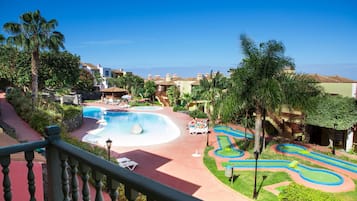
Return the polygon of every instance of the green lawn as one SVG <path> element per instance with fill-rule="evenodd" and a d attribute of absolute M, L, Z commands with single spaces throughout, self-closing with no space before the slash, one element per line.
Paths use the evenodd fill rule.
<path fill-rule="evenodd" d="M 231 157 L 229 158 L 237 157 L 241 157 L 244 153 L 241 151 L 236 149 L 232 144 L 228 137 L 223 135 L 219 135 L 221 136 L 217 136 L 217 139 L 219 143 L 220 146 L 221 147 L 214 152 L 219 156 L 224 157 Z"/>
<path fill-rule="evenodd" d="M 266 191 L 262 188 L 265 186 L 278 183 L 285 181 L 291 181 L 290 177 L 287 173 L 283 172 L 266 172 L 258 170 L 257 183 L 257 189 L 260 189 L 257 201 L 261 200 L 274 201 L 278 200 L 278 197 L 268 191 Z M 237 177 L 234 181 L 232 188 L 240 193 L 245 195 L 250 198 L 252 198 L 254 185 L 254 171 L 240 171 L 237 169 L 235 169 L 234 173 Z M 224 174 L 226 172 L 217 170 L 217 167 L 214 158 L 208 156 L 208 151 L 214 148 L 210 147 L 205 150 L 204 162 L 206 166 L 220 181 L 230 187 L 230 182 Z M 312 167 L 325 168 L 317 165 L 314 163 L 294 157 L 277 154 L 273 151 L 270 151 L 270 147 L 267 148 L 258 158 L 263 159 L 291 160 L 291 161 L 295 160 L 299 161 L 299 164 L 304 164 Z M 355 191 L 348 192 L 334 193 L 337 198 L 342 201 L 353 201 L 357 200 L 357 181 L 354 180 L 356 187 Z M 252 150 L 248 150 L 251 152 L 251 158 L 253 157 Z M 267 179 L 262 179 L 264 175 Z M 252 146 L 247 145 L 248 148 Z M 281 187 L 282 189 L 285 187 Z"/>

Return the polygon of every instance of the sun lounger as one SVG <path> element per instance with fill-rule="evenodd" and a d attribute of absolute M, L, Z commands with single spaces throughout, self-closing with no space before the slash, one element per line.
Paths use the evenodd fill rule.
<path fill-rule="evenodd" d="M 131 160 L 125 157 L 120 157 L 122 158 L 118 158 L 117 161 L 119 163 L 121 163 L 131 161 Z"/>
<path fill-rule="evenodd" d="M 131 171 L 133 171 L 138 164 L 137 162 L 133 161 L 129 161 L 127 162 L 119 163 L 119 167 L 120 166 L 124 168 L 127 168 Z"/>
<path fill-rule="evenodd" d="M 207 134 L 208 132 L 208 125 L 206 120 L 191 120 L 193 121 L 189 122 L 188 127 L 190 135 L 191 134 L 196 134 L 200 133 Z"/>
<path fill-rule="evenodd" d="M 119 164 L 120 167 L 130 169 L 128 170 L 133 171 L 136 167 L 138 164 L 138 163 L 129 159 L 125 157 L 121 157 L 123 158 L 118 158 L 117 160 Z"/>

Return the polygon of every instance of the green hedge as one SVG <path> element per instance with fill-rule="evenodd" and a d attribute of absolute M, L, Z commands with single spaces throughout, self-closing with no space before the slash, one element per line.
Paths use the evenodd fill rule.
<path fill-rule="evenodd" d="M 319 190 L 311 189 L 295 183 L 292 183 L 285 188 L 284 188 L 282 192 L 278 196 L 280 201 L 340 201 L 340 200 L 336 198 L 333 194 L 320 191 Z"/>
<path fill-rule="evenodd" d="M 192 118 L 207 118 L 207 114 L 206 114 L 203 112 L 199 110 L 193 110 L 195 111 L 190 111 L 189 114 Z"/>
<path fill-rule="evenodd" d="M 180 111 L 186 111 L 186 108 L 183 106 L 177 105 L 173 107 L 173 111 L 175 112 Z"/>

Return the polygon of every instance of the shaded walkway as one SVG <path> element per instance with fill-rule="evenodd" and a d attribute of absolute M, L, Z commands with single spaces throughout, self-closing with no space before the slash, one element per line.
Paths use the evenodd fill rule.
<path fill-rule="evenodd" d="M 9 125 L 15 129 L 18 141 L 5 134 L 0 134 L 0 146 L 7 146 L 15 144 L 20 143 L 19 141 L 31 141 L 42 140 L 42 135 L 33 129 L 24 121 L 17 115 L 14 109 L 11 104 L 6 101 L 4 93 L 0 93 L 0 108 L 2 116 L 2 120 Z M 27 186 L 27 169 L 23 152 L 19 153 L 13 154 L 12 153 L 11 158 L 10 168 L 11 186 L 13 196 L 13 200 L 17 201 L 24 200 L 29 200 Z M 36 182 L 36 200 L 43 201 L 43 192 L 42 169 L 42 165 L 45 161 L 45 158 L 39 154 L 35 152 L 34 167 L 34 171 Z M 95 198 L 95 192 L 94 187 L 90 185 L 91 193 L 91 198 Z M 108 193 L 103 193 L 104 200 L 110 200 Z M 3 197 L 2 185 L 0 185 L 0 201 Z M 4 177 L 0 177 L 0 182 L 2 183 Z"/>
<path fill-rule="evenodd" d="M 7 102 L 5 98 L 5 93 L 0 93 L 0 107 L 3 121 L 12 127 L 16 130 L 17 138 L 18 141 L 33 141 L 42 139 L 42 136 L 38 132 L 33 129 L 24 121 L 16 114 L 16 112 L 12 106 L 12 105 Z"/>

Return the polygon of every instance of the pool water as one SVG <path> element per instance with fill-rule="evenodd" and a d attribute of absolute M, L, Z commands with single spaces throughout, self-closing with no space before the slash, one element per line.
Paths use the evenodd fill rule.
<path fill-rule="evenodd" d="M 112 111 L 97 107 L 84 107 L 83 112 L 84 117 L 98 119 L 98 129 L 89 132 L 81 139 L 84 141 L 105 146 L 105 142 L 109 137 L 112 141 L 112 146 L 142 146 L 166 143 L 175 139 L 180 135 L 180 129 L 166 116 L 157 114 L 144 112 L 142 113 L 138 112 L 134 112 Z M 139 125 L 143 128 L 143 132 L 140 134 L 133 134 L 132 129 L 134 125 Z"/>

